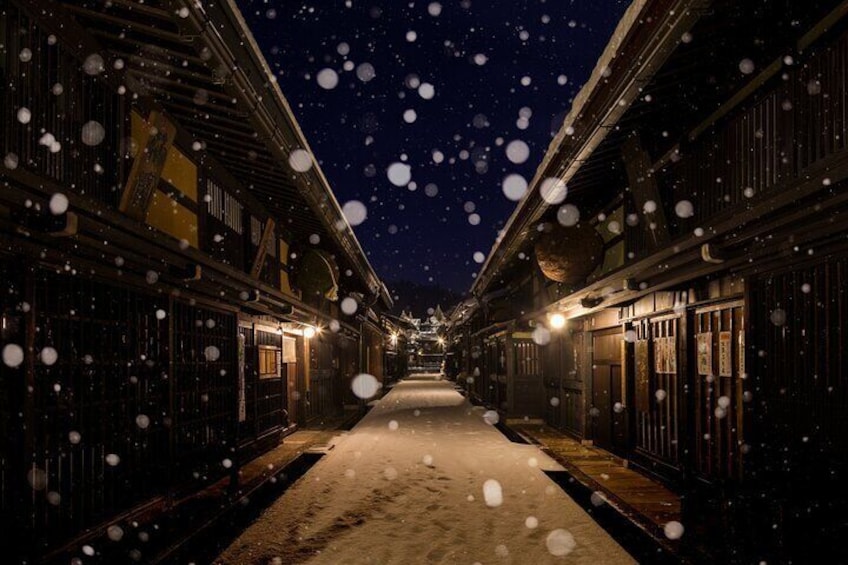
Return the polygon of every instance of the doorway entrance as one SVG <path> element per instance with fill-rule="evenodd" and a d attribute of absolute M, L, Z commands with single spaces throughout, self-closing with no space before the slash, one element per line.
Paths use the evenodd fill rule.
<path fill-rule="evenodd" d="M 621 455 L 625 454 L 627 446 L 627 425 L 625 411 L 625 398 L 622 368 L 623 336 L 619 327 L 592 333 L 593 354 L 592 359 L 592 393 L 589 424 L 590 423 L 591 437 L 598 446 Z"/>

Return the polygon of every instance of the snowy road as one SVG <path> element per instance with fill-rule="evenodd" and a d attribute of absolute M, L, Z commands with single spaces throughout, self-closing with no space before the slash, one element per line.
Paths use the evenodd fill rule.
<path fill-rule="evenodd" d="M 561 468 L 534 446 L 511 443 L 494 427 L 484 422 L 482 408 L 472 407 L 448 382 L 415 376 L 397 385 L 349 434 L 337 438 L 335 448 L 279 499 L 218 558 L 220 563 L 299 563 L 322 564 L 361 563 L 590 563 L 594 565 L 634 562 L 629 555 L 542 472 Z"/>

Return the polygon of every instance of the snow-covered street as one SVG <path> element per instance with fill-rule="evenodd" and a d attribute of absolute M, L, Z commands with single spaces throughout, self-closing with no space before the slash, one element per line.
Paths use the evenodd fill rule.
<path fill-rule="evenodd" d="M 634 560 L 542 471 L 561 468 L 534 446 L 512 443 L 484 419 L 484 409 L 471 406 L 449 383 L 432 377 L 412 376 L 388 393 L 351 432 L 334 440 L 335 447 L 229 546 L 219 558 L 219 563 L 509 563 L 628 563 Z"/>

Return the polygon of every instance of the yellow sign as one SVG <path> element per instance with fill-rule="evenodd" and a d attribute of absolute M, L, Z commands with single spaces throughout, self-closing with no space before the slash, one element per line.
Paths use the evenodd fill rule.
<path fill-rule="evenodd" d="M 157 187 L 171 146 L 176 134 L 176 128 L 166 117 L 157 111 L 151 111 L 149 119 L 150 134 L 144 141 L 133 163 L 122 197 L 119 207 L 120 211 L 137 220 L 144 220 L 147 213 L 150 202 Z"/>

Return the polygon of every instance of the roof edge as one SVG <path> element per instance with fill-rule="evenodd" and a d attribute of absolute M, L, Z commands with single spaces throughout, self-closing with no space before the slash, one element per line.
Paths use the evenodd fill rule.
<path fill-rule="evenodd" d="M 292 110 L 254 37 L 234 0 L 222 0 L 204 7 L 201 3 L 188 0 L 176 0 L 188 9 L 200 31 L 203 42 L 215 42 L 215 52 L 221 55 L 229 55 L 228 70 L 240 89 L 252 99 L 251 113 L 262 122 L 266 131 L 260 132 L 269 150 L 287 166 L 288 153 L 296 146 L 307 150 L 313 158 L 313 166 L 307 173 L 299 176 L 297 186 L 318 218 L 325 226 L 342 252 L 346 255 L 371 293 L 380 298 L 390 309 L 392 302 L 388 290 L 373 268 L 351 226 L 345 217 L 337 200 Z M 237 57 L 230 50 L 236 46 L 227 45 L 216 26 L 227 22 L 243 41 L 240 46 L 247 58 Z M 215 22 L 210 16 L 211 10 L 218 10 L 227 21 Z M 284 124 L 280 124 L 276 118 L 283 117 Z M 257 84 L 257 78 L 263 80 L 264 84 Z M 247 73 L 241 67 L 249 65 Z M 284 126 L 289 132 L 280 131 Z M 269 91 L 273 96 L 266 96 Z"/>
<path fill-rule="evenodd" d="M 581 164 L 605 138 L 610 127 L 614 126 L 631 105 L 642 86 L 649 81 L 679 43 L 682 33 L 690 29 L 709 5 L 712 0 L 634 0 L 620 20 L 589 78 L 575 98 L 571 108 L 557 134 L 551 142 L 529 186 L 528 192 L 518 204 L 499 234 L 469 291 L 470 295 L 477 296 L 487 290 L 498 265 L 516 249 L 518 235 L 539 218 L 550 206 L 540 197 L 539 188 L 544 179 L 554 177 L 567 183 L 578 171 Z M 621 61 L 626 53 L 633 62 L 619 69 L 614 68 L 616 61 Z M 594 113 L 590 112 L 592 105 L 599 106 Z M 650 26 L 651 33 L 639 26 Z"/>

